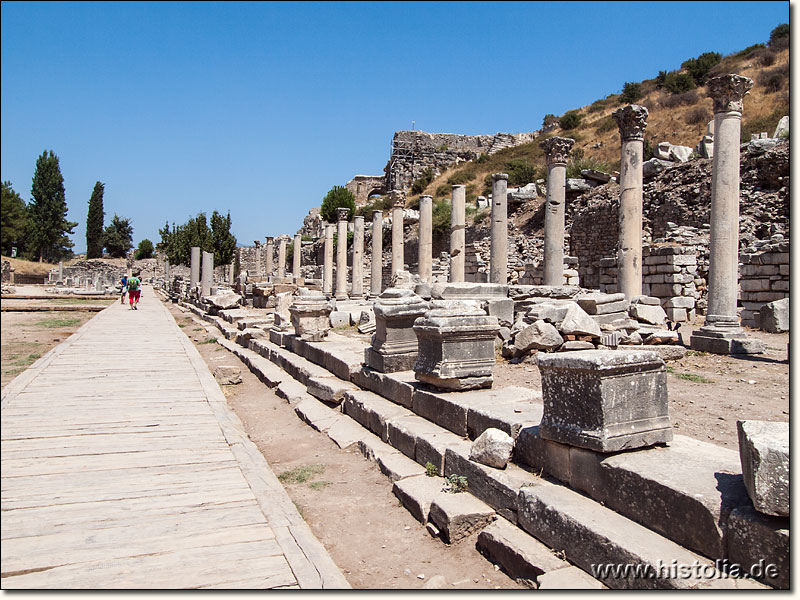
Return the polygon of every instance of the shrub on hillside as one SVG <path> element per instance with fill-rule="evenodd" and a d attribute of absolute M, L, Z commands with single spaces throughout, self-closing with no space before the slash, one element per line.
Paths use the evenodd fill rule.
<path fill-rule="evenodd" d="M 595 131 L 598 135 L 609 131 L 615 130 L 619 127 L 616 121 L 612 116 L 607 116 L 599 121 L 595 128 Z"/>
<path fill-rule="evenodd" d="M 564 130 L 570 130 L 576 128 L 581 122 L 581 116 L 575 109 L 564 114 L 559 120 L 559 126 Z"/>
<path fill-rule="evenodd" d="M 767 67 L 771 66 L 775 63 L 776 57 L 776 53 L 768 48 L 764 48 L 755 52 L 752 57 L 759 65 L 763 67 Z"/>
<path fill-rule="evenodd" d="M 582 152 L 577 152 L 569 161 L 566 168 L 566 178 L 582 178 L 581 171 L 589 169 L 606 173 L 611 173 L 611 166 L 608 162 L 593 158 L 584 156 Z"/>
<path fill-rule="evenodd" d="M 543 121 L 543 128 L 548 128 L 558 123 L 559 119 L 555 115 L 551 114 L 545 114 Z"/>
<path fill-rule="evenodd" d="M 689 90 L 689 91 L 677 94 L 673 94 L 665 97 L 659 101 L 659 105 L 664 108 L 674 108 L 678 106 L 691 106 L 695 104 L 700 100 L 697 90 Z"/>
<path fill-rule="evenodd" d="M 505 170 L 508 174 L 508 185 L 512 187 L 522 186 L 535 181 L 536 179 L 540 177 L 540 173 L 536 166 L 531 163 L 528 159 L 515 159 L 506 163 Z"/>
<path fill-rule="evenodd" d="M 642 87 L 640 83 L 630 82 L 625 82 L 620 98 L 620 103 L 627 104 L 633 104 L 643 97 Z"/>
<path fill-rule="evenodd" d="M 757 83 L 764 88 L 767 93 L 775 93 L 786 87 L 788 88 L 789 73 L 789 69 L 788 65 L 785 65 L 764 71 L 757 77 Z"/>
<path fill-rule="evenodd" d="M 688 112 L 685 118 L 685 122 L 690 125 L 694 125 L 700 123 L 707 123 L 711 120 L 712 116 L 706 108 L 702 107 L 696 107 Z"/>
<path fill-rule="evenodd" d="M 450 231 L 451 221 L 451 206 L 449 200 L 434 200 L 432 211 L 432 230 L 435 235 L 444 235 Z"/>
<path fill-rule="evenodd" d="M 734 56 L 742 58 L 747 58 L 757 50 L 766 48 L 766 45 L 762 43 L 758 43 L 750 46 L 736 53 Z"/>
<path fill-rule="evenodd" d="M 467 183 L 472 180 L 472 175 L 465 171 L 461 171 L 454 174 L 447 178 L 447 183 L 451 185 L 463 185 Z"/>
<path fill-rule="evenodd" d="M 664 87 L 673 94 L 682 93 L 690 90 L 696 88 L 696 84 L 693 77 L 689 73 L 672 72 L 667 74 L 664 80 Z"/>
<path fill-rule="evenodd" d="M 768 43 L 769 48 L 776 50 L 781 50 L 789 47 L 790 39 L 790 26 L 787 24 L 781 24 L 772 30 Z"/>
<path fill-rule="evenodd" d="M 706 52 L 695 58 L 686 60 L 682 63 L 681 67 L 687 71 L 697 85 L 701 85 L 705 83 L 706 78 L 710 70 L 722 60 L 721 54 L 714 52 Z"/>
<path fill-rule="evenodd" d="M 429 166 L 421 172 L 419 177 L 415 179 L 411 187 L 411 194 L 421 194 L 433 180 L 435 178 L 435 174 Z"/>

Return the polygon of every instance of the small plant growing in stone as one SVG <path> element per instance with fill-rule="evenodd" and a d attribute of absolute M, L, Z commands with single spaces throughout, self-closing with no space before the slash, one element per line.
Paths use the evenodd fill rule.
<path fill-rule="evenodd" d="M 429 461 L 425 464 L 426 476 L 431 477 L 435 477 L 439 475 L 438 467 Z"/>
<path fill-rule="evenodd" d="M 466 476 L 456 474 L 452 474 L 446 478 L 445 486 L 442 490 L 448 493 L 457 493 L 466 492 L 468 488 L 468 482 Z"/>

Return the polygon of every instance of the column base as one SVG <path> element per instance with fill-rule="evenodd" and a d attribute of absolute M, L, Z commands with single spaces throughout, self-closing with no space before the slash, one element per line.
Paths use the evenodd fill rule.
<path fill-rule="evenodd" d="M 759 354 L 764 352 L 765 348 L 761 341 L 748 337 L 744 330 L 739 327 L 733 328 L 727 327 L 703 326 L 692 334 L 690 344 L 693 350 L 725 355 L 748 354 Z"/>
<path fill-rule="evenodd" d="M 338 293 L 334 295 L 334 298 L 339 301 L 345 301 L 349 299 L 349 298 L 348 294 L 344 293 L 342 294 Z"/>
<path fill-rule="evenodd" d="M 391 373 L 411 370 L 418 357 L 418 351 L 410 352 L 390 354 L 383 354 L 374 350 L 371 346 L 365 349 L 365 361 L 366 365 L 376 371 L 383 373 Z"/>

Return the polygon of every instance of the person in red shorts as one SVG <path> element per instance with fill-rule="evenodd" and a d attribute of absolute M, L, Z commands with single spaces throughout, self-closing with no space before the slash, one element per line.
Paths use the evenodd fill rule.
<path fill-rule="evenodd" d="M 129 298 L 130 306 L 132 310 L 138 310 L 137 306 L 139 302 L 141 281 L 138 276 L 138 272 L 132 275 L 127 281 L 127 286 Z"/>

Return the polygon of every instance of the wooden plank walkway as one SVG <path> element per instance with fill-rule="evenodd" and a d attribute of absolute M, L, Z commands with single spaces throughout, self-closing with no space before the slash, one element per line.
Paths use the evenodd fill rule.
<path fill-rule="evenodd" d="M 151 289 L 144 288 L 138 311 L 115 302 L 8 384 L 2 394 L 1 516 L 2 551 L 0 555 L 2 588 L 100 588 L 104 589 L 175 588 L 349 588 L 346 580 L 309 529 L 259 451 L 249 439 L 198 352 Z"/>

